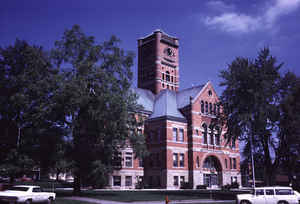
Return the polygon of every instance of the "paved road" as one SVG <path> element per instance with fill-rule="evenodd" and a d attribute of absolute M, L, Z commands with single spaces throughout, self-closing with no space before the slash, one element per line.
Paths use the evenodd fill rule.
<path fill-rule="evenodd" d="M 217 203 L 221 203 L 219 204 L 225 203 L 223 204 L 235 203 L 234 199 L 233 201 L 229 200 L 225 201 L 221 200 L 212 200 L 206 199 L 208 200 L 202 199 L 200 200 L 178 200 L 170 201 L 169 204 L 193 204 L 210 203 L 212 204 Z M 122 202 L 105 200 L 93 199 L 95 198 L 79 197 L 73 196 L 71 197 L 63 197 L 63 199 L 74 200 L 84 201 L 97 204 L 128 204 L 128 202 Z M 165 201 L 139 201 L 137 202 L 130 202 L 130 204 L 165 204 Z"/>

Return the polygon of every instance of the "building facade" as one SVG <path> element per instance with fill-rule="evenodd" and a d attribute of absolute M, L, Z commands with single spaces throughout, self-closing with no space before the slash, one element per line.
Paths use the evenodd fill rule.
<path fill-rule="evenodd" d="M 134 89 L 135 92 L 139 97 L 137 102 L 143 106 L 143 114 L 145 118 L 145 124 L 143 130 L 146 137 L 147 145 L 150 155 L 142 160 L 134 159 L 133 150 L 129 147 L 125 148 L 120 155 L 122 161 L 119 169 L 113 172 L 109 180 L 109 187 L 117 189 L 130 189 L 142 186 L 152 188 L 179 189 L 183 184 L 195 188 L 199 185 L 206 185 L 211 188 L 216 188 L 226 184 L 230 184 L 234 182 L 241 184 L 239 146 L 238 141 L 232 141 L 227 145 L 224 135 L 224 129 L 214 122 L 216 115 L 220 112 L 219 99 L 213 87 L 211 82 L 201 85 L 182 90 L 179 90 L 179 40 L 159 30 L 155 30 L 152 34 L 138 40 L 138 88 Z"/>

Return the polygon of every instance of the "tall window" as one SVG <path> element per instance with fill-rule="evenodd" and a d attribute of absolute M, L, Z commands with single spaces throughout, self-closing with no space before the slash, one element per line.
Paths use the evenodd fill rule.
<path fill-rule="evenodd" d="M 201 113 L 204 113 L 204 102 L 205 101 L 201 100 Z"/>
<path fill-rule="evenodd" d="M 169 83 L 170 79 L 170 75 L 169 71 L 166 71 L 166 81 L 168 81 Z"/>
<path fill-rule="evenodd" d="M 214 135 L 213 126 L 211 125 L 209 126 L 210 132 L 210 144 L 213 145 L 214 145 Z"/>
<path fill-rule="evenodd" d="M 196 162 L 196 167 L 199 168 L 200 167 L 200 163 L 199 158 L 197 155 Z"/>
<path fill-rule="evenodd" d="M 233 160 L 233 169 L 236 169 L 237 167 L 236 162 L 236 158 L 231 159 Z"/>
<path fill-rule="evenodd" d="M 184 167 L 184 154 L 182 153 L 180 153 L 180 167 Z"/>
<path fill-rule="evenodd" d="M 232 158 L 230 158 L 230 169 L 232 169 Z"/>
<path fill-rule="evenodd" d="M 212 104 L 213 103 L 209 103 L 209 112 L 211 115 L 213 111 Z"/>
<path fill-rule="evenodd" d="M 163 72 L 162 74 L 162 80 L 164 81 L 165 80 L 165 76 Z"/>
<path fill-rule="evenodd" d="M 220 106 L 221 105 L 217 104 L 217 115 L 221 114 L 220 113 Z"/>
<path fill-rule="evenodd" d="M 213 114 L 215 115 L 216 113 L 216 104 L 214 104 Z"/>
<path fill-rule="evenodd" d="M 174 176 L 173 179 L 174 177 L 174 184 L 173 182 L 174 186 L 178 186 L 178 176 Z"/>
<path fill-rule="evenodd" d="M 207 126 L 205 123 L 202 125 L 203 131 L 203 140 L 204 144 L 207 144 Z"/>
<path fill-rule="evenodd" d="M 183 185 L 185 181 L 185 177 L 184 176 L 180 176 L 180 185 Z"/>
<path fill-rule="evenodd" d="M 177 128 L 173 128 L 173 141 L 177 141 Z"/>
<path fill-rule="evenodd" d="M 216 146 L 217 144 L 219 147 L 220 143 L 220 129 L 217 125 L 215 129 L 216 131 L 215 138 L 216 142 Z"/>
<path fill-rule="evenodd" d="M 179 141 L 183 142 L 184 140 L 184 130 L 183 129 L 179 129 Z"/>
<path fill-rule="evenodd" d="M 178 154 L 177 153 L 173 153 L 173 167 L 178 167 Z"/>
<path fill-rule="evenodd" d="M 113 176 L 113 186 L 121 186 L 121 176 Z"/>
<path fill-rule="evenodd" d="M 132 186 L 132 176 L 126 176 L 125 179 L 125 186 Z"/>
<path fill-rule="evenodd" d="M 208 111 L 208 102 L 206 100 L 205 105 L 205 112 L 207 115 Z"/>
<path fill-rule="evenodd" d="M 228 168 L 227 159 L 225 159 L 225 168 L 227 169 Z"/>
<path fill-rule="evenodd" d="M 132 153 L 130 152 L 126 152 L 125 157 L 125 166 L 128 167 L 132 167 L 132 163 L 133 165 L 132 160 Z"/>
<path fill-rule="evenodd" d="M 236 140 L 234 139 L 232 139 L 232 146 L 231 144 L 232 149 L 235 149 L 236 147 Z"/>
<path fill-rule="evenodd" d="M 113 165 L 115 167 L 121 167 L 122 165 L 122 153 L 120 152 L 116 152 L 118 153 L 114 153 L 113 158 L 112 166 Z"/>

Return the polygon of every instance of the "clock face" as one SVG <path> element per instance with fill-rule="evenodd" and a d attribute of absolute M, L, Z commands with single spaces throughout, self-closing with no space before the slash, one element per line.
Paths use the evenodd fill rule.
<path fill-rule="evenodd" d="M 164 53 L 171 57 L 174 57 L 175 55 L 175 54 L 172 48 L 168 47 L 169 48 L 165 48 Z"/>

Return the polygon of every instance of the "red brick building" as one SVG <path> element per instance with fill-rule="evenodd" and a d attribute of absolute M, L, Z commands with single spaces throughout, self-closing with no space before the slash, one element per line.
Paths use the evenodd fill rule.
<path fill-rule="evenodd" d="M 177 38 L 168 35 L 160 30 L 156 30 L 150 35 L 138 40 L 138 87 L 134 90 L 139 97 L 138 102 L 144 107 L 143 114 L 146 118 L 144 128 L 144 133 L 147 139 L 147 144 L 150 156 L 143 160 L 145 161 L 135 160 L 131 148 L 124 149 L 120 156 L 122 157 L 122 167 L 113 173 L 110 179 L 110 187 L 115 188 L 135 188 L 139 181 L 143 183 L 146 187 L 174 189 L 179 188 L 185 181 L 195 188 L 198 185 L 206 185 L 213 188 L 234 182 L 241 183 L 240 166 L 240 158 L 238 142 L 233 142 L 229 145 L 225 144 L 224 134 L 221 127 L 212 124 L 212 118 L 213 120 L 221 109 L 217 106 L 219 99 L 210 81 L 205 84 L 182 90 L 179 90 L 179 42 Z"/>

